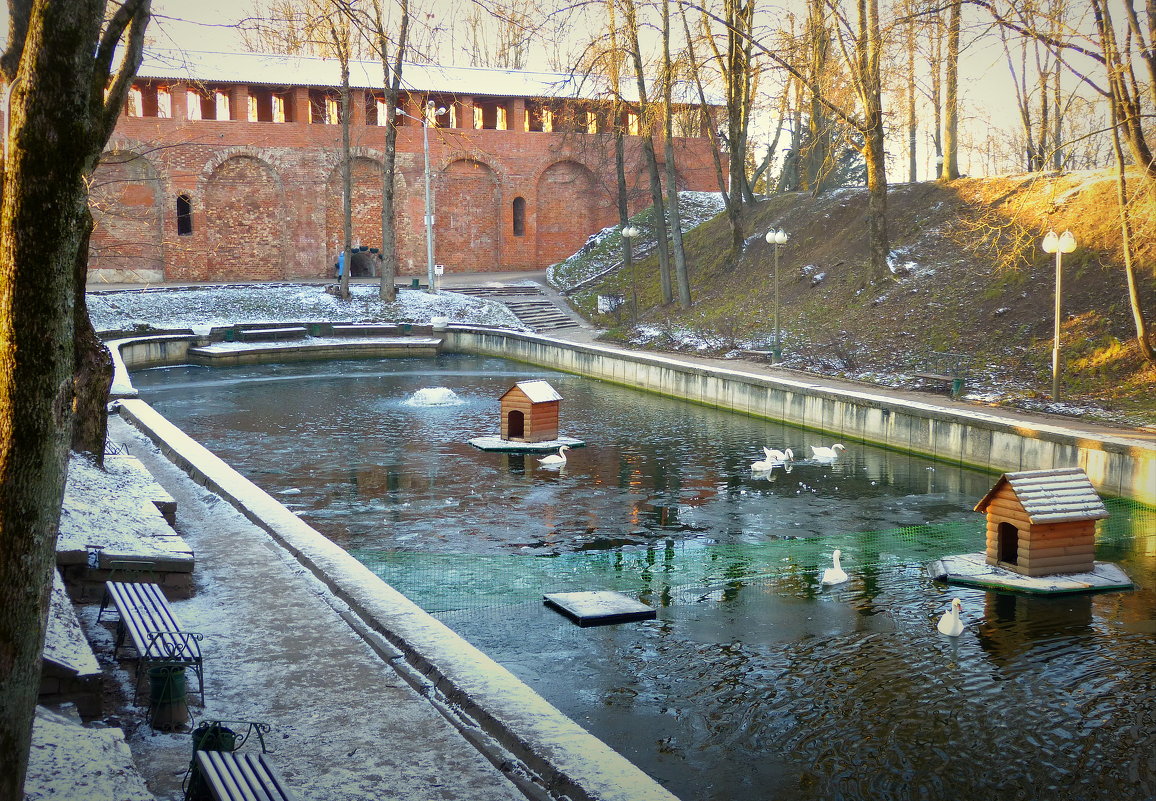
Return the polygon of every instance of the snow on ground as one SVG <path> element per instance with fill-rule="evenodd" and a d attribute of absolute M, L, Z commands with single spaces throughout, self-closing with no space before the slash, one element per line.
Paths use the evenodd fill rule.
<path fill-rule="evenodd" d="M 155 801 L 136 770 L 132 755 L 119 728 L 85 728 L 73 720 L 39 706 L 34 724 L 27 777 L 25 783 L 25 801 Z"/>
<path fill-rule="evenodd" d="M 504 304 L 447 291 L 435 294 L 407 289 L 399 291 L 395 303 L 385 304 L 380 302 L 378 285 L 357 284 L 350 286 L 352 298 L 344 301 L 326 292 L 322 284 L 251 284 L 95 292 L 87 294 L 88 309 L 95 329 L 99 331 L 129 330 L 147 327 L 162 329 L 219 326 L 243 323 L 322 321 L 345 322 L 392 322 L 429 323 L 434 316 L 444 316 L 452 323 L 494 326 L 524 330 L 523 326 Z"/>
<path fill-rule="evenodd" d="M 87 675 L 99 673 L 100 667 L 84 635 L 58 570 L 53 570 L 53 585 L 50 598 L 50 611 L 43 652 L 43 656 L 74 671 L 79 675 Z"/>
<path fill-rule="evenodd" d="M 88 455 L 73 453 L 70 458 L 65 497 L 61 512 L 60 533 L 57 542 L 57 551 L 83 551 L 98 548 L 113 554 L 129 554 L 172 558 L 175 552 L 186 550 L 182 544 L 156 539 L 148 534 L 170 535 L 167 540 L 177 539 L 147 495 L 148 485 L 142 485 L 139 474 L 124 465 L 109 459 L 104 470 L 95 465 Z"/>
<path fill-rule="evenodd" d="M 620 227 L 616 225 L 604 229 L 591 236 L 581 250 L 566 260 L 547 269 L 547 279 L 550 284 L 561 291 L 571 291 L 617 268 L 622 260 Z M 679 206 L 681 229 L 686 232 L 715 217 L 726 207 L 721 193 L 684 191 L 679 193 Z M 635 246 L 635 254 L 645 254 L 653 245 L 648 236 L 650 208 L 631 219 L 633 224 L 643 233 Z"/>

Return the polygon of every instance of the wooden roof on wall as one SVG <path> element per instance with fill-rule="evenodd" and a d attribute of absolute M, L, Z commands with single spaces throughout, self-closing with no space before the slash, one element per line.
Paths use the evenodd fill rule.
<path fill-rule="evenodd" d="M 1024 471 L 1004 474 L 976 506 L 974 510 L 983 512 L 1005 484 L 1010 486 L 1032 524 L 1043 523 L 1055 523 L 1108 518 L 1109 514 L 1102 500 L 1082 468 Z"/>

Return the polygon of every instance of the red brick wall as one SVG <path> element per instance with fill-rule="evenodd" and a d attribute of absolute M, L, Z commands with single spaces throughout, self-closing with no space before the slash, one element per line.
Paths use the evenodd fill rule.
<path fill-rule="evenodd" d="M 98 172 L 94 200 L 98 222 L 90 268 L 112 270 L 149 265 L 162 267 L 167 280 L 274 280 L 329 276 L 341 243 L 340 126 L 301 122 L 279 123 L 238 120 L 187 120 L 174 102 L 174 119 L 122 117 Z M 572 254 L 597 230 L 617 223 L 612 137 L 600 135 L 439 128 L 429 130 L 430 160 L 435 205 L 435 260 L 451 272 L 543 268 Z M 402 125 L 398 132 L 396 196 L 399 267 L 404 275 L 425 275 L 424 160 L 421 125 Z M 353 210 L 355 243 L 376 247 L 380 243 L 381 173 L 385 128 L 356 123 L 350 132 L 355 154 Z M 678 139 L 680 185 L 693 190 L 718 191 L 707 139 Z M 627 154 L 633 209 L 649 205 L 638 137 L 628 137 Z M 177 236 L 175 202 L 182 192 L 192 199 L 193 231 L 189 236 Z M 525 199 L 525 228 L 522 236 L 513 233 L 513 200 Z M 295 91 L 298 110 L 305 108 L 306 89 Z M 137 153 L 128 163 L 116 153 Z"/>

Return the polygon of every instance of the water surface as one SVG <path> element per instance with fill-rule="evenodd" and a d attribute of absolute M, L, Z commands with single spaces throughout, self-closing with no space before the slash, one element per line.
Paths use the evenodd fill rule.
<path fill-rule="evenodd" d="M 983 548 L 983 520 L 972 508 L 996 477 L 852 442 L 833 465 L 808 461 L 754 476 L 748 467 L 765 445 L 804 454 L 830 437 L 496 359 L 445 355 L 435 360 L 394 360 L 212 369 L 180 368 L 138 372 L 133 379 L 147 401 L 499 662 L 686 801 L 746 799 L 1150 799 L 1156 797 L 1156 520 L 1153 510 L 1110 499 L 1111 518 L 1099 527 L 1097 558 L 1117 562 L 1138 582 L 1135 592 L 1045 598 L 948 587 L 927 580 L 922 565 L 936 557 Z M 561 470 L 540 467 L 536 458 L 478 451 L 466 440 L 498 431 L 498 398 L 514 381 L 545 377 L 562 395 L 562 433 L 588 441 Z M 543 591 L 617 588 L 657 607 L 656 621 L 581 629 L 540 604 Z M 955 596 L 963 599 L 966 631 L 957 640 L 939 635 L 934 623 Z M 840 548 L 851 581 L 824 589 L 818 575 Z M 460 405 L 407 404 L 420 389 L 452 388 Z"/>

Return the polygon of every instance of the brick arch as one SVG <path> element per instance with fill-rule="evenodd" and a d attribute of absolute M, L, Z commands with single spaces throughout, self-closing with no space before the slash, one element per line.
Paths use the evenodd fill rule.
<path fill-rule="evenodd" d="M 89 269 L 98 281 L 158 281 L 164 279 L 164 180 L 152 160 L 126 145 L 105 151 L 93 175 L 89 200 L 95 225 L 90 244 Z"/>
<path fill-rule="evenodd" d="M 204 276 L 229 280 L 272 280 L 285 278 L 285 240 L 283 194 L 279 177 L 269 164 L 253 155 L 231 154 L 219 161 L 203 181 L 203 219 L 208 249 L 200 269 L 193 268 L 192 274 L 205 270 Z"/>
<path fill-rule="evenodd" d="M 537 181 L 534 208 L 530 210 L 537 233 L 537 263 L 547 265 L 563 260 L 578 251 L 598 225 L 603 194 L 594 175 L 586 166 L 571 160 L 562 160 L 552 164 L 543 171 Z"/>
<path fill-rule="evenodd" d="M 435 202 L 435 263 L 444 264 L 447 272 L 477 272 L 498 270 L 501 266 L 501 241 L 500 228 L 502 217 L 500 179 L 495 170 L 487 164 L 471 157 L 451 161 L 436 177 Z"/>
<path fill-rule="evenodd" d="M 377 158 L 366 155 L 355 155 L 351 162 L 352 190 L 352 231 L 354 243 L 371 247 L 379 247 L 381 240 L 382 190 L 383 163 Z M 325 248 L 327 256 L 326 275 L 331 274 L 332 266 L 343 246 L 343 213 L 341 167 L 338 163 L 327 177 L 325 213 Z"/>

